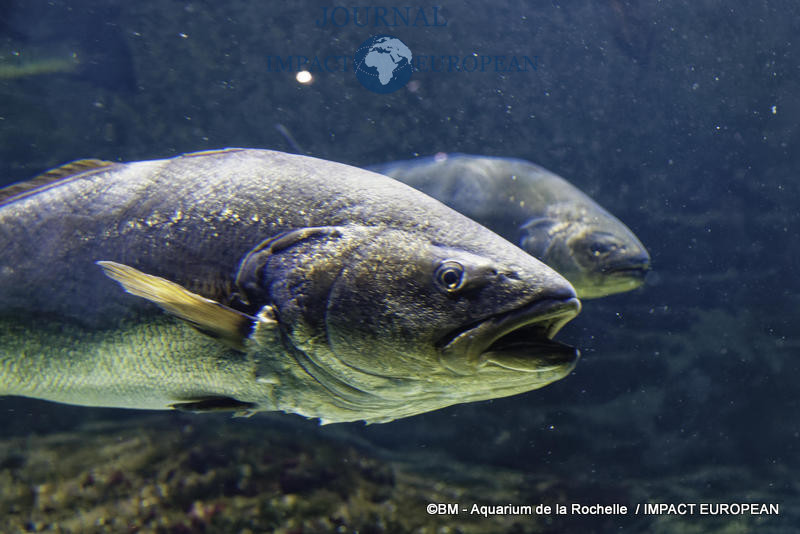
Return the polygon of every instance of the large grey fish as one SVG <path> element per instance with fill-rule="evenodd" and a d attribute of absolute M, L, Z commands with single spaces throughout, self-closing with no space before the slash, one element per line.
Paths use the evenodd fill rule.
<path fill-rule="evenodd" d="M 382 422 L 455 404 L 515 394 L 538 388 L 567 375 L 576 363 L 578 351 L 550 339 L 581 308 L 571 285 L 554 271 L 495 234 L 427 196 L 385 176 L 333 162 L 265 150 L 231 149 L 184 155 L 173 159 L 122 164 L 90 160 L 77 162 L 0 192 L 0 394 L 26 396 L 81 405 L 200 411 L 230 410 L 245 414 L 263 410 L 283 410 L 331 422 L 359 420 Z"/>
<path fill-rule="evenodd" d="M 526 160 L 457 154 L 449 154 L 370 166 L 370 170 L 390 176 L 430 195 L 508 239 L 552 267 L 571 282 L 582 299 L 596 298 L 634 289 L 641 285 L 650 266 L 650 257 L 642 243 L 624 224 L 563 178 Z"/>

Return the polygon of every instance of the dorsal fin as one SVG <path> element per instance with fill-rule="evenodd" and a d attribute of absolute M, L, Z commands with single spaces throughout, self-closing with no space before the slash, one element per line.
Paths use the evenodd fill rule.
<path fill-rule="evenodd" d="M 70 179 L 80 176 L 112 166 L 114 162 L 95 159 L 82 159 L 67 163 L 47 171 L 35 177 L 25 181 L 12 184 L 4 188 L 0 189 L 0 205 L 4 204 L 12 199 L 18 199 L 33 193 L 38 192 L 64 180 Z"/>
<path fill-rule="evenodd" d="M 184 153 L 179 157 L 186 158 L 204 156 L 216 155 L 237 152 L 245 150 L 244 148 L 239 148 L 231 147 L 233 148 L 214 149 Z"/>

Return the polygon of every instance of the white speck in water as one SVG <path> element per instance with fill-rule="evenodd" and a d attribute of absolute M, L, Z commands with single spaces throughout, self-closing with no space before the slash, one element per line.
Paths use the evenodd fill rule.
<path fill-rule="evenodd" d="M 772 107 L 771 105 L 771 110 L 772 114 L 777 114 L 777 107 L 778 106 L 774 105 Z"/>
<path fill-rule="evenodd" d="M 303 70 L 296 73 L 296 79 L 298 83 L 305 84 L 310 84 L 313 80 L 312 74 L 308 71 Z"/>

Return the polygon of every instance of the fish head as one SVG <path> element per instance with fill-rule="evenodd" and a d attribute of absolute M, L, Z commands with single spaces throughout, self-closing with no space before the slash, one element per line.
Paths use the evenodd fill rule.
<path fill-rule="evenodd" d="M 544 216 L 531 219 L 521 227 L 520 246 L 530 254 L 540 259 L 560 273 L 572 283 L 581 299 L 596 298 L 631 290 L 641 286 L 650 267 L 650 256 L 638 238 L 620 221 L 597 206 L 569 203 L 549 205 Z"/>
<path fill-rule="evenodd" d="M 425 232 L 394 228 L 340 227 L 334 236 L 310 239 L 272 255 L 260 271 L 261 281 L 292 344 L 310 360 L 306 366 L 330 391 L 347 391 L 347 403 L 365 402 L 360 393 L 370 396 L 370 403 L 394 403 L 389 419 L 458 403 L 510 395 L 541 387 L 569 374 L 579 357 L 576 349 L 551 341 L 556 332 L 580 311 L 580 304 L 571 285 L 554 271 L 495 234 L 475 225 L 483 232 L 467 246 L 433 241 Z"/>

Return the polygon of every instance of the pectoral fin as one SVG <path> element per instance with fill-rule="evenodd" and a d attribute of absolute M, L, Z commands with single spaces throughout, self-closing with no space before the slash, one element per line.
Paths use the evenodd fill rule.
<path fill-rule="evenodd" d="M 248 416 L 254 413 L 255 404 L 247 402 L 240 401 L 231 397 L 213 397 L 213 396 L 178 402 L 170 405 L 174 410 L 197 413 L 220 412 L 228 412 L 232 411 L 238 416 Z"/>
<path fill-rule="evenodd" d="M 252 332 L 256 321 L 253 317 L 191 292 L 178 284 L 156 276 L 146 274 L 132 267 L 110 261 L 97 261 L 107 276 L 119 283 L 127 292 L 155 303 L 166 311 L 189 323 L 199 330 L 214 337 L 239 350 L 245 350 L 245 341 Z"/>

